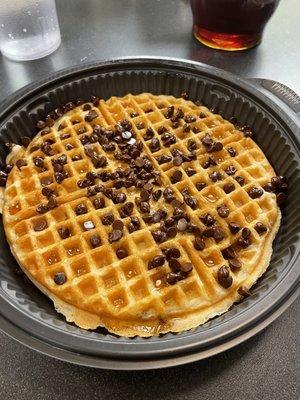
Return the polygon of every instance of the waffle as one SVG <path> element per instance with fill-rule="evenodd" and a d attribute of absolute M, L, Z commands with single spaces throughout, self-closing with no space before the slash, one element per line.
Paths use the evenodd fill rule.
<path fill-rule="evenodd" d="M 247 133 L 200 104 L 182 98 L 144 93 L 77 105 L 69 105 L 69 110 L 55 119 L 48 119 L 48 128 L 40 122 L 40 130 L 9 174 L 5 190 L 3 216 L 6 235 L 13 254 L 23 270 L 36 285 L 53 300 L 56 309 L 70 321 L 85 329 L 94 329 L 102 325 L 113 333 L 124 336 L 150 336 L 168 332 L 178 332 L 198 326 L 211 318 L 227 311 L 232 304 L 241 299 L 268 267 L 272 251 L 272 243 L 279 227 L 281 215 L 273 188 L 275 174 L 264 154 Z M 142 178 L 132 184 L 130 173 L 139 164 Z"/>

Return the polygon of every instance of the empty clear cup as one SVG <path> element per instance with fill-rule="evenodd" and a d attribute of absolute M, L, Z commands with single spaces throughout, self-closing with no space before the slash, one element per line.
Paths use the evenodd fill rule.
<path fill-rule="evenodd" d="M 0 13 L 0 50 L 5 57 L 18 61 L 34 60 L 45 56 L 51 53 L 57 49 L 61 42 L 61 38 L 56 9 L 55 0 L 1 0 Z"/>

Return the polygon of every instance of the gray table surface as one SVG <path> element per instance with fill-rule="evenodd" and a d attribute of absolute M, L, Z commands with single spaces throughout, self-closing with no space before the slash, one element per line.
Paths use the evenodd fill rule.
<path fill-rule="evenodd" d="M 297 301 L 266 330 L 237 347 L 212 358 L 184 366 L 158 371 L 132 372 L 118 372 L 95 370 L 72 365 L 46 357 L 26 348 L 0 333 L 0 399 L 8 399 L 101 399 L 169 399 L 258 399 L 298 399 L 300 394 L 299 371 L 299 301 Z M 56 0 L 62 35 L 62 46 L 53 54 L 43 59 L 25 63 L 16 63 L 0 57 L 0 91 L 1 99 L 25 85 L 46 75 L 68 66 L 110 58 L 141 55 L 150 55 L 176 57 L 204 62 L 246 77 L 270 78 L 284 83 L 299 93 L 300 89 L 300 45 L 299 36 L 300 0 L 282 0 L 267 28 L 261 45 L 249 51 L 229 53 L 212 50 L 197 43 L 191 36 L 191 13 L 186 0 Z"/>

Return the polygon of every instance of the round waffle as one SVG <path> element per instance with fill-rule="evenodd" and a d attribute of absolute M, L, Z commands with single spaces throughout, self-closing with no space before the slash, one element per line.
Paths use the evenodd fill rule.
<path fill-rule="evenodd" d="M 57 110 L 48 117 L 46 123 L 39 122 L 40 130 L 9 174 L 5 190 L 3 216 L 6 235 L 12 251 L 21 268 L 38 287 L 53 300 L 56 309 L 80 327 L 88 329 L 104 326 L 110 331 L 123 336 L 150 336 L 171 331 L 177 332 L 194 327 L 228 310 L 231 305 L 247 294 L 249 289 L 268 267 L 272 251 L 272 243 L 279 227 L 281 214 L 276 200 L 282 197 L 281 189 L 285 184 L 281 177 L 277 177 L 263 153 L 249 136 L 251 132 L 247 127 L 240 129 L 205 107 L 182 98 L 145 93 L 136 96 L 129 94 L 122 98 L 113 97 L 106 101 L 102 100 L 78 105 L 68 103 L 64 110 Z"/>

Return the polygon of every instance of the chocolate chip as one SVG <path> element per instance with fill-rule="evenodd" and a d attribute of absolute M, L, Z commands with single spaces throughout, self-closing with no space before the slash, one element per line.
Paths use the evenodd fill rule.
<path fill-rule="evenodd" d="M 93 222 L 94 221 L 89 220 L 88 221 L 84 221 L 83 226 L 86 231 L 91 230 L 95 228 L 95 226 Z"/>
<path fill-rule="evenodd" d="M 217 221 L 211 216 L 212 215 L 208 213 L 200 217 L 200 219 L 203 223 L 205 226 L 210 227 Z"/>
<path fill-rule="evenodd" d="M 233 281 L 233 279 L 231 275 L 230 276 L 229 267 L 227 266 L 223 266 L 218 270 L 217 277 L 218 283 L 224 288 L 228 288 L 232 285 Z"/>
<path fill-rule="evenodd" d="M 254 228 L 257 232 L 260 235 L 266 232 L 267 232 L 268 228 L 262 223 L 261 222 L 257 222 L 254 227 Z"/>
<path fill-rule="evenodd" d="M 116 252 L 117 257 L 120 259 L 126 258 L 128 255 L 128 251 L 124 248 L 118 248 Z"/>
<path fill-rule="evenodd" d="M 250 229 L 248 228 L 243 228 L 241 234 L 244 239 L 246 239 L 250 237 L 251 233 Z"/>
<path fill-rule="evenodd" d="M 187 145 L 187 147 L 189 151 L 193 151 L 197 149 L 197 144 L 195 140 L 193 139 L 189 139 Z"/>
<path fill-rule="evenodd" d="M 182 172 L 179 170 L 175 170 L 171 176 L 170 175 L 170 179 L 173 184 L 179 182 L 182 178 Z"/>
<path fill-rule="evenodd" d="M 132 202 L 127 202 L 129 203 L 126 203 L 121 207 L 120 214 L 123 219 L 125 217 L 131 215 L 132 211 L 133 211 L 134 205 Z"/>
<path fill-rule="evenodd" d="M 155 230 L 157 231 L 153 231 L 152 233 L 153 239 L 154 237 L 155 242 L 160 243 L 162 243 L 166 238 L 166 233 L 160 230 Z"/>
<path fill-rule="evenodd" d="M 160 198 L 162 194 L 162 190 L 160 189 L 157 190 L 152 193 L 152 196 L 154 201 L 158 201 Z"/>
<path fill-rule="evenodd" d="M 238 289 L 238 294 L 239 294 L 243 297 L 248 297 L 250 294 L 250 292 L 246 287 L 242 286 Z"/>
<path fill-rule="evenodd" d="M 182 131 L 186 133 L 189 132 L 191 129 L 190 125 L 185 123 L 186 124 L 184 124 L 182 129 L 184 130 Z"/>
<path fill-rule="evenodd" d="M 76 216 L 77 215 L 82 215 L 86 213 L 87 213 L 88 210 L 87 209 L 86 205 L 81 203 L 77 205 L 75 209 Z"/>
<path fill-rule="evenodd" d="M 236 172 L 236 168 L 232 165 L 228 166 L 225 170 L 225 173 L 230 176 L 230 175 L 234 175 Z"/>
<path fill-rule="evenodd" d="M 223 148 L 223 144 L 220 142 L 216 142 L 211 145 L 212 146 L 207 147 L 207 150 L 209 153 L 214 152 L 218 152 L 222 150 Z"/>
<path fill-rule="evenodd" d="M 209 174 L 210 179 L 214 182 L 217 182 L 218 180 L 222 180 L 223 178 L 222 174 L 218 171 L 215 171 Z"/>
<path fill-rule="evenodd" d="M 283 204 L 286 200 L 287 199 L 287 195 L 285 193 L 281 192 L 277 193 L 276 196 L 277 204 L 279 205 Z"/>
<path fill-rule="evenodd" d="M 213 227 L 214 232 L 213 233 L 213 237 L 217 243 L 223 240 L 225 236 L 225 234 L 223 230 L 219 227 Z"/>
<path fill-rule="evenodd" d="M 173 227 L 168 228 L 166 232 L 168 238 L 174 238 L 177 234 L 177 228 L 173 226 Z"/>
<path fill-rule="evenodd" d="M 17 166 L 20 171 L 21 169 L 21 168 L 27 165 L 27 161 L 23 159 L 20 159 L 16 161 L 16 166 Z"/>
<path fill-rule="evenodd" d="M 95 110 L 90 110 L 86 116 L 85 117 L 85 121 L 87 122 L 91 122 L 98 117 L 98 112 Z"/>
<path fill-rule="evenodd" d="M 174 106 L 169 106 L 167 109 L 167 111 L 165 115 L 165 118 L 169 119 L 170 118 L 173 116 L 174 112 Z"/>
<path fill-rule="evenodd" d="M 34 221 L 34 225 L 33 227 L 34 231 L 41 231 L 47 228 L 48 226 L 47 221 L 44 219 L 38 219 L 40 220 L 36 220 Z"/>
<path fill-rule="evenodd" d="M 26 136 L 22 136 L 24 137 L 21 137 L 21 142 L 22 146 L 27 147 L 28 147 L 31 141 L 32 140 L 28 137 Z"/>
<path fill-rule="evenodd" d="M 230 183 L 228 183 L 224 185 L 223 188 L 223 189 L 226 194 L 228 194 L 235 190 L 235 188 L 234 184 Z"/>
<path fill-rule="evenodd" d="M 112 243 L 118 241 L 122 238 L 123 234 L 123 232 L 122 231 L 117 229 L 118 230 L 113 230 L 113 231 L 109 233 L 108 238 L 109 242 Z"/>
<path fill-rule="evenodd" d="M 148 263 L 148 269 L 151 269 L 162 266 L 163 265 L 165 261 L 165 257 L 163 255 L 159 255 L 157 256 L 156 256 L 151 260 Z"/>
<path fill-rule="evenodd" d="M 230 212 L 229 208 L 227 206 L 223 204 L 224 205 L 222 205 L 218 207 L 217 206 L 217 211 L 220 217 L 223 218 L 227 218 Z"/>
<path fill-rule="evenodd" d="M 184 100 L 188 100 L 189 98 L 189 96 L 187 92 L 183 92 L 182 91 L 181 96 Z"/>
<path fill-rule="evenodd" d="M 207 115 L 203 112 L 200 112 L 199 116 L 201 119 L 206 118 Z"/>
<path fill-rule="evenodd" d="M 53 195 L 54 195 L 55 191 L 52 189 L 47 187 L 43 187 L 41 193 L 42 191 L 42 195 L 48 198 Z"/>
<path fill-rule="evenodd" d="M 181 269 L 181 263 L 177 260 L 179 259 L 174 258 L 172 258 L 168 260 L 169 267 L 170 267 L 173 272 L 179 272 Z"/>
<path fill-rule="evenodd" d="M 94 106 L 98 106 L 100 101 L 100 99 L 99 98 L 95 96 L 91 96 L 91 100 Z"/>
<path fill-rule="evenodd" d="M 233 259 L 229 259 L 228 262 L 230 269 L 233 271 L 239 270 L 242 266 L 241 262 L 238 260 L 234 258 Z"/>
<path fill-rule="evenodd" d="M 55 274 L 53 279 L 56 284 L 59 285 L 63 285 L 65 282 L 66 284 L 67 278 L 64 272 L 59 272 Z"/>
<path fill-rule="evenodd" d="M 184 119 L 185 122 L 188 123 L 192 123 L 196 121 L 196 116 L 192 115 L 186 115 Z"/>
<path fill-rule="evenodd" d="M 155 152 L 159 150 L 160 148 L 160 143 L 158 139 L 157 138 L 153 138 L 150 143 L 150 147 L 149 145 L 151 152 Z"/>
<path fill-rule="evenodd" d="M 39 120 L 36 124 L 37 129 L 38 129 L 40 130 L 45 128 L 46 126 L 46 125 L 45 121 L 40 120 L 40 122 Z"/>
<path fill-rule="evenodd" d="M 170 260 L 171 258 L 175 259 L 176 258 L 180 258 L 181 254 L 179 249 L 174 247 L 170 247 L 172 248 L 166 248 L 162 250 L 164 255 L 166 256 L 167 260 Z"/>
<path fill-rule="evenodd" d="M 101 219 L 103 225 L 111 225 L 114 221 L 114 217 L 112 213 L 111 212 L 107 214 L 102 217 L 102 221 Z"/>
<path fill-rule="evenodd" d="M 94 248 L 98 247 L 101 243 L 101 239 L 99 235 L 97 234 L 95 234 L 90 237 L 90 243 L 93 248 Z"/>
<path fill-rule="evenodd" d="M 216 166 L 217 164 L 215 160 L 211 157 L 210 157 L 204 162 L 205 163 L 201 166 L 205 169 L 209 168 L 211 166 Z"/>
<path fill-rule="evenodd" d="M 95 208 L 96 209 L 100 209 L 105 207 L 105 202 L 104 198 L 96 198 L 93 200 L 93 204 Z"/>
<path fill-rule="evenodd" d="M 166 275 L 166 280 L 168 284 L 173 285 L 177 283 L 177 282 L 180 278 L 180 276 L 176 273 L 171 272 Z"/>
<path fill-rule="evenodd" d="M 198 204 L 198 202 L 196 198 L 191 196 L 185 196 L 184 199 L 185 203 L 191 208 L 194 210 L 197 208 Z"/>
<path fill-rule="evenodd" d="M 243 186 L 245 183 L 245 179 L 244 178 L 240 176 L 236 176 L 235 179 L 239 184 L 241 186 Z"/>
<path fill-rule="evenodd" d="M 197 236 L 197 238 L 196 236 L 194 241 L 193 245 L 194 243 L 194 248 L 197 250 L 203 250 L 205 247 L 205 242 L 201 237 Z"/>
<path fill-rule="evenodd" d="M 69 228 L 65 227 L 62 227 L 58 229 L 58 232 L 60 236 L 62 239 L 66 239 L 66 238 L 70 237 L 71 233 Z"/>
<path fill-rule="evenodd" d="M 143 129 L 145 127 L 144 122 L 140 121 L 142 122 L 137 123 L 136 127 L 138 127 L 136 128 L 140 130 Z"/>
<path fill-rule="evenodd" d="M 188 262 L 181 264 L 181 271 L 184 275 L 188 275 L 193 269 L 193 264 L 189 262 Z"/>
<path fill-rule="evenodd" d="M 203 236 L 210 238 L 210 237 L 214 237 L 215 230 L 214 227 L 209 227 L 211 228 L 206 228 L 203 232 Z"/>
<path fill-rule="evenodd" d="M 213 144 L 213 140 L 209 134 L 207 133 L 201 140 L 202 144 L 206 147 L 211 146 Z"/>
<path fill-rule="evenodd" d="M 239 232 L 241 228 L 240 226 L 233 222 L 230 222 L 228 225 L 230 230 L 232 234 L 235 234 Z"/>
<path fill-rule="evenodd" d="M 149 200 L 150 196 L 150 192 L 144 189 L 142 189 L 140 193 L 140 198 L 142 202 L 144 202 L 148 200 Z"/>
<path fill-rule="evenodd" d="M 49 209 L 51 210 L 57 207 L 58 205 L 56 197 L 54 194 L 53 194 L 48 197 L 48 204 L 47 204 Z"/>
<path fill-rule="evenodd" d="M 237 153 L 235 149 L 233 147 L 230 147 L 226 148 L 227 151 L 231 157 L 235 157 Z"/>
<path fill-rule="evenodd" d="M 255 199 L 261 197 L 263 194 L 263 190 L 260 188 L 255 187 L 251 187 L 248 191 L 248 195 L 253 199 Z"/>
<path fill-rule="evenodd" d="M 196 188 L 199 192 L 200 191 L 204 188 L 206 187 L 206 183 L 202 182 L 197 182 L 196 184 Z"/>
<path fill-rule="evenodd" d="M 119 193 L 117 193 L 113 200 L 114 200 L 114 203 L 117 204 L 124 203 L 126 201 L 127 197 L 125 193 L 123 192 Z"/>
<path fill-rule="evenodd" d="M 71 137 L 71 135 L 67 133 L 63 133 L 60 135 L 60 139 L 63 140 L 67 139 Z M 61 125 L 60 125 L 58 129 L 59 130 L 60 130 L 59 128 L 63 129 L 65 127 Z M 78 133 L 82 133 L 84 132 L 79 132 L 79 128 L 77 132 Z"/>
<path fill-rule="evenodd" d="M 189 167 L 185 169 L 186 174 L 190 177 L 191 176 L 195 174 L 196 174 L 196 170 L 192 168 L 189 168 Z"/>
<path fill-rule="evenodd" d="M 150 211 L 150 207 L 149 203 L 148 203 L 144 201 L 143 200 L 140 204 L 139 209 L 140 207 L 141 212 L 145 213 L 149 213 Z"/>
<path fill-rule="evenodd" d="M 49 210 L 48 206 L 44 204 L 41 204 L 37 206 L 36 209 L 37 213 L 42 214 L 48 212 L 46 211 L 50 211 Z"/>
<path fill-rule="evenodd" d="M 124 223 L 120 220 L 114 220 L 113 225 L 112 223 L 112 227 L 114 230 L 118 230 L 122 231 L 124 228 Z"/>
<path fill-rule="evenodd" d="M 162 155 L 156 158 L 157 161 L 160 165 L 171 161 L 172 159 L 172 157 L 167 155 Z"/>

